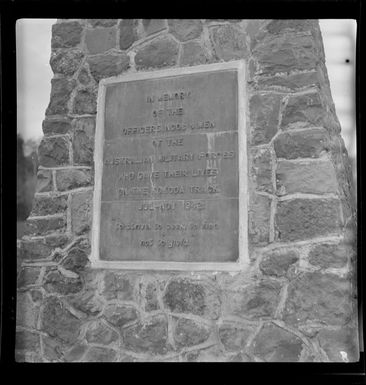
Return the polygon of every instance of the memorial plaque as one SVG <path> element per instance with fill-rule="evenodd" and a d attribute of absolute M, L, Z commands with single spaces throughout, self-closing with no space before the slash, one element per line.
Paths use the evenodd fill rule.
<path fill-rule="evenodd" d="M 92 264 L 96 266 L 109 266 L 125 268 L 188 269 L 233 268 L 241 266 L 244 259 L 241 255 L 246 246 L 246 144 L 245 135 L 244 70 L 243 61 L 128 75 L 121 78 L 102 80 L 99 91 L 97 127 L 95 149 L 96 182 L 94 200 Z"/>

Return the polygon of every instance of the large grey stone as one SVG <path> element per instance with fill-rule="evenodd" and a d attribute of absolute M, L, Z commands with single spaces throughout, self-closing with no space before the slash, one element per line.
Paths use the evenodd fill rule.
<path fill-rule="evenodd" d="M 58 137 L 54 138 L 45 138 L 42 140 L 38 150 L 39 162 L 41 166 L 46 167 L 56 167 L 70 164 L 69 163 L 69 142 L 67 137 Z"/>
<path fill-rule="evenodd" d="M 200 344 L 206 341 L 210 334 L 210 330 L 205 324 L 201 324 L 196 321 L 188 319 L 181 318 L 177 320 L 174 330 L 174 338 L 177 346 L 182 347 L 192 346 Z"/>
<path fill-rule="evenodd" d="M 71 223 L 73 234 L 80 235 L 90 230 L 91 226 L 92 207 L 93 191 L 86 191 L 72 194 L 71 207 Z"/>
<path fill-rule="evenodd" d="M 99 29 L 88 30 L 85 37 L 85 41 L 87 49 L 90 54 L 96 54 L 101 53 L 107 51 L 112 48 L 115 48 L 116 44 L 116 28 L 97 28 Z"/>
<path fill-rule="evenodd" d="M 191 39 L 198 38 L 201 34 L 203 29 L 201 20 L 196 19 L 168 19 L 169 28 L 169 32 L 173 34 L 177 39 L 183 42 Z"/>
<path fill-rule="evenodd" d="M 97 55 L 88 58 L 87 61 L 89 65 L 90 71 L 95 80 L 98 82 L 102 79 L 105 78 L 118 75 L 125 71 L 129 68 L 130 64 L 130 58 L 124 53 L 118 55 L 114 54 Z"/>
<path fill-rule="evenodd" d="M 55 24 L 52 27 L 52 39 L 51 44 L 52 48 L 65 48 L 74 47 L 78 45 L 81 41 L 82 27 L 79 22 L 75 21 L 70 22 Z"/>

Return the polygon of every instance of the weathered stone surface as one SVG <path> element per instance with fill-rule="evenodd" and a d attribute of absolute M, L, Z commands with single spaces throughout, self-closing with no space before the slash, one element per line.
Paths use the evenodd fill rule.
<path fill-rule="evenodd" d="M 118 55 L 114 54 L 97 55 L 89 58 L 87 60 L 92 75 L 97 82 L 104 78 L 118 75 L 125 71 L 129 68 L 130 64 L 130 58 L 124 53 Z"/>
<path fill-rule="evenodd" d="M 255 338 L 251 346 L 252 353 L 266 362 L 298 362 L 300 358 L 304 345 L 301 339 L 285 330 L 273 324 L 270 324 L 263 327 L 259 333 Z"/>
<path fill-rule="evenodd" d="M 294 199 L 292 200 L 278 202 L 277 209 L 275 216 L 275 227 L 277 231 L 277 239 L 280 241 L 294 241 L 303 240 L 316 237 L 329 235 L 340 231 L 342 224 L 340 213 L 340 205 L 338 199 Z"/>
<path fill-rule="evenodd" d="M 88 351 L 84 357 L 82 361 L 85 362 L 114 362 L 117 355 L 117 352 L 113 350 L 108 348 L 98 347 L 91 347 Z"/>
<path fill-rule="evenodd" d="M 48 167 L 56 167 L 69 164 L 69 148 L 68 139 L 65 137 L 58 137 L 52 138 L 42 139 L 38 150 L 39 162 L 41 166 Z"/>
<path fill-rule="evenodd" d="M 357 337 L 357 330 L 350 328 L 343 328 L 339 330 L 329 330 L 323 329 L 318 333 L 317 338 L 321 347 L 326 353 L 331 362 L 357 362 L 359 359 L 359 349 Z"/>
<path fill-rule="evenodd" d="M 75 96 L 74 100 L 74 104 L 73 111 L 76 114 L 81 114 L 79 115 L 88 114 L 95 114 L 96 112 L 96 101 L 97 97 L 95 92 L 91 89 L 81 89 L 83 90 L 79 90 Z"/>
<path fill-rule="evenodd" d="M 117 24 L 118 20 L 119 19 L 88 19 L 88 23 L 93 27 L 110 27 Z"/>
<path fill-rule="evenodd" d="M 269 36 L 261 41 L 254 49 L 253 54 L 257 61 L 257 74 L 266 74 L 266 75 L 284 72 L 290 72 L 295 69 L 300 70 L 310 70 L 315 68 L 320 60 L 315 41 L 311 36 L 304 34 L 300 34 L 288 33 L 290 34 L 275 36 Z"/>
<path fill-rule="evenodd" d="M 19 256 L 20 254 L 21 259 L 28 261 L 45 259 L 49 258 L 52 252 L 52 246 L 45 244 L 43 240 L 33 240 L 29 241 L 21 241 L 20 251 Z"/>
<path fill-rule="evenodd" d="M 290 266 L 297 262 L 299 258 L 297 253 L 294 251 L 289 251 L 285 252 L 281 251 L 274 251 L 266 255 L 265 255 L 263 259 L 260 263 L 259 267 L 263 274 L 274 276 L 278 277 L 285 276 Z"/>
<path fill-rule="evenodd" d="M 177 320 L 174 331 L 174 339 L 178 347 L 183 347 L 192 346 L 200 344 L 204 342 L 209 338 L 210 334 L 210 329 L 205 324 L 201 324 L 196 321 L 188 319 L 181 318 Z"/>
<path fill-rule="evenodd" d="M 322 274 L 318 272 L 312 273 L 304 273 L 299 276 L 290 283 L 288 289 L 288 295 L 284 311 L 284 321 L 293 324 L 302 323 L 306 321 L 323 322 L 330 325 L 343 325 L 347 323 L 352 315 L 353 300 L 352 299 L 352 284 L 349 279 L 343 278 L 333 274 Z"/>
<path fill-rule="evenodd" d="M 90 343 L 95 343 L 99 344 L 108 345 L 118 340 L 119 336 L 117 332 L 116 332 L 108 326 L 102 321 L 96 320 L 90 323 L 87 330 L 86 335 L 86 340 Z"/>
<path fill-rule="evenodd" d="M 47 361 L 56 362 L 61 362 L 64 352 L 64 344 L 59 341 L 53 338 L 51 338 L 47 336 L 41 336 L 43 347 L 43 353 L 44 357 Z"/>
<path fill-rule="evenodd" d="M 224 347 L 227 351 L 232 352 L 242 350 L 245 346 L 249 337 L 254 331 L 250 328 L 239 326 L 233 323 L 224 323 L 219 326 L 219 336 L 220 340 Z"/>
<path fill-rule="evenodd" d="M 215 345 L 208 348 L 206 348 L 194 351 L 186 352 L 188 353 L 183 354 L 183 361 L 190 362 L 226 362 L 230 360 L 218 346 Z"/>
<path fill-rule="evenodd" d="M 319 93 L 308 93 L 310 94 L 299 95 L 290 97 L 282 116 L 281 128 L 293 129 L 296 128 L 302 128 L 314 126 L 320 126 L 323 124 L 325 111 L 323 107 L 321 102 Z"/>
<path fill-rule="evenodd" d="M 135 57 L 135 62 L 138 69 L 158 68 L 168 66 L 175 65 L 178 57 L 178 46 L 176 42 L 170 38 L 162 38 L 164 39 L 155 40 L 138 51 Z"/>
<path fill-rule="evenodd" d="M 266 196 L 256 195 L 253 194 L 250 198 L 249 209 L 249 239 L 250 243 L 260 245 L 269 243 L 269 229 L 270 219 L 271 199 Z"/>
<path fill-rule="evenodd" d="M 125 50 L 127 49 L 138 39 L 136 31 L 136 21 L 133 19 L 125 19 L 120 22 L 119 27 L 120 41 L 119 39 L 120 48 L 121 50 Z"/>
<path fill-rule="evenodd" d="M 271 193 L 273 192 L 272 171 L 272 160 L 271 153 L 269 149 L 253 149 L 251 155 L 251 174 L 252 178 L 251 179 L 254 183 L 256 187 L 256 190 Z"/>
<path fill-rule="evenodd" d="M 114 299 L 125 300 L 133 300 L 133 284 L 129 276 L 125 275 L 120 275 L 116 273 L 112 272 L 106 272 L 105 277 L 104 275 L 103 296 L 108 300 Z"/>
<path fill-rule="evenodd" d="M 30 285 L 36 285 L 41 271 L 41 267 L 24 267 L 22 269 L 18 275 L 17 280 L 17 288 L 20 289 Z"/>
<path fill-rule="evenodd" d="M 60 213 L 64 213 L 67 208 L 67 196 L 56 196 L 50 197 L 36 196 L 34 202 L 32 211 L 30 216 L 42 216 Z"/>
<path fill-rule="evenodd" d="M 80 118 L 73 121 L 73 125 L 74 133 L 72 147 L 73 147 L 74 161 L 74 165 L 93 165 L 94 136 L 95 128 L 95 118 Z"/>
<path fill-rule="evenodd" d="M 44 192 L 48 192 L 53 190 L 52 171 L 48 170 L 39 170 L 37 174 L 37 180 L 36 193 Z"/>
<path fill-rule="evenodd" d="M 275 90 L 294 91 L 299 91 L 306 88 L 315 87 L 320 87 L 322 79 L 319 73 L 320 69 L 317 69 L 317 71 L 311 71 L 292 74 L 279 75 L 271 76 L 272 77 L 261 76 L 253 80 L 258 88 Z"/>
<path fill-rule="evenodd" d="M 279 301 L 279 296 L 281 288 L 281 284 L 275 281 L 267 280 L 263 280 L 256 283 L 248 285 L 239 291 L 227 290 L 225 295 L 226 299 L 224 308 L 226 313 L 253 320 L 264 317 L 273 317 Z"/>
<path fill-rule="evenodd" d="M 24 231 L 23 235 L 32 236 L 36 236 L 45 235 L 56 232 L 58 233 L 65 232 L 66 228 L 66 221 L 64 217 L 55 217 L 57 218 L 37 219 L 29 219 L 25 222 Z"/>
<path fill-rule="evenodd" d="M 132 351 L 140 353 L 165 354 L 169 348 L 167 344 L 168 334 L 168 324 L 165 316 L 161 315 L 157 315 L 143 322 L 139 322 L 138 324 L 125 329 L 123 332 L 123 339 L 125 348 Z"/>
<path fill-rule="evenodd" d="M 159 309 L 158 292 L 159 292 L 158 283 L 154 281 L 149 281 L 151 282 L 144 282 L 139 284 L 139 293 L 141 305 L 146 312 L 154 311 Z"/>
<path fill-rule="evenodd" d="M 316 20 L 300 19 L 280 19 L 278 20 L 273 20 L 268 23 L 265 28 L 269 33 L 274 34 L 279 34 L 291 32 L 301 32 L 310 31 L 316 27 Z"/>
<path fill-rule="evenodd" d="M 54 73 L 58 73 L 67 76 L 72 76 L 77 70 L 80 66 L 83 59 L 85 55 L 82 51 L 78 49 L 62 51 L 52 53 L 50 61 L 50 65 Z"/>
<path fill-rule="evenodd" d="M 82 290 L 83 284 L 80 277 L 76 278 L 67 277 L 62 274 L 58 271 L 51 271 L 45 276 L 43 285 L 46 291 L 50 293 L 57 293 L 63 295 L 73 294 L 78 292 Z"/>
<path fill-rule="evenodd" d="M 354 252 L 351 247 L 345 244 L 332 245 L 326 244 L 316 245 L 310 252 L 309 255 L 309 262 L 315 266 L 319 266 L 323 268 L 341 268 L 345 266 L 354 254 Z"/>
<path fill-rule="evenodd" d="M 43 132 L 46 136 L 49 135 L 60 135 L 68 133 L 71 129 L 71 123 L 69 118 L 58 118 L 54 119 L 46 119 L 42 122 L 42 126 Z"/>
<path fill-rule="evenodd" d="M 219 59 L 225 60 L 225 61 L 245 58 L 247 55 L 246 39 L 244 34 L 231 25 L 223 25 L 212 29 L 211 39 L 212 39 L 216 56 Z"/>
<path fill-rule="evenodd" d="M 284 195 L 294 193 L 311 193 L 316 194 L 333 193 L 337 193 L 338 189 L 338 183 L 333 163 L 327 160 L 328 161 L 305 161 L 301 163 L 288 161 L 279 161 L 277 164 L 276 174 L 277 188 L 277 195 Z"/>
<path fill-rule="evenodd" d="M 106 307 L 104 311 L 104 316 L 108 322 L 117 327 L 121 328 L 128 324 L 137 320 L 139 316 L 137 310 L 133 306 L 129 305 L 117 305 L 111 304 Z"/>
<path fill-rule="evenodd" d="M 85 37 L 85 41 L 87 49 L 90 54 L 96 54 L 101 53 L 107 51 L 112 48 L 115 48 L 116 44 L 116 32 L 115 28 L 97 28 L 99 29 L 88 30 Z"/>
<path fill-rule="evenodd" d="M 76 309 L 80 311 L 89 316 L 96 316 L 102 312 L 104 303 L 96 294 L 95 290 L 89 288 L 73 295 L 68 298 L 68 302 Z"/>
<path fill-rule="evenodd" d="M 82 27 L 77 21 L 73 22 L 61 23 L 52 25 L 52 39 L 51 44 L 52 48 L 64 48 L 75 47 L 80 43 L 81 39 Z"/>
<path fill-rule="evenodd" d="M 33 329 L 37 329 L 37 325 L 39 309 L 38 305 L 34 304 L 29 293 L 27 292 L 17 292 L 16 315 L 16 325 L 27 327 Z"/>
<path fill-rule="evenodd" d="M 47 237 L 46 236 L 45 241 L 46 245 L 53 248 L 62 248 L 68 243 L 69 239 L 70 238 L 66 235 L 51 235 Z"/>
<path fill-rule="evenodd" d="M 204 47 L 201 46 L 198 42 L 192 41 L 193 42 L 188 42 L 183 45 L 183 47 L 180 62 L 181 65 L 186 65 L 205 64 L 209 62 L 209 57 Z"/>
<path fill-rule="evenodd" d="M 81 360 L 88 347 L 88 345 L 84 343 L 78 343 L 69 350 L 69 351 L 65 353 L 64 357 L 64 361 L 69 362 L 73 362 Z"/>
<path fill-rule="evenodd" d="M 24 350 L 33 351 L 35 352 L 40 351 L 40 338 L 39 334 L 30 332 L 25 330 L 21 330 L 23 331 L 16 331 L 15 348 L 17 350 Z"/>
<path fill-rule="evenodd" d="M 253 145 L 264 144 L 269 142 L 277 132 L 279 123 L 279 114 L 282 97 L 281 95 L 263 94 L 257 94 L 252 96 L 249 103 L 251 132 L 251 142 Z"/>
<path fill-rule="evenodd" d="M 91 186 L 92 178 L 90 170 L 84 169 L 65 169 L 63 170 L 56 170 L 56 184 L 58 191 L 64 191 L 71 190 L 82 187 Z"/>
<path fill-rule="evenodd" d="M 186 278 L 179 278 L 179 277 L 171 280 L 167 285 L 163 299 L 165 305 L 171 312 L 178 313 L 189 313 L 214 319 L 219 318 L 221 304 L 218 294 L 215 289 L 206 284 L 201 281 L 197 281 Z"/>
<path fill-rule="evenodd" d="M 183 42 L 189 40 L 197 38 L 201 35 L 202 31 L 202 22 L 197 19 L 169 19 L 168 22 L 169 28 L 169 32 L 173 35 L 179 40 Z"/>
<path fill-rule="evenodd" d="M 143 19 L 142 22 L 145 32 L 147 36 L 160 31 L 166 28 L 167 27 L 165 19 Z"/>
<path fill-rule="evenodd" d="M 76 193 L 72 194 L 71 209 L 71 223 L 73 234 L 80 235 L 90 230 L 91 223 L 93 191 L 86 191 L 84 192 Z"/>
<path fill-rule="evenodd" d="M 329 151 L 329 141 L 327 133 L 324 129 L 319 129 L 315 128 L 298 132 L 287 132 L 280 135 L 274 140 L 274 148 L 278 158 L 292 159 L 301 158 L 318 158 L 323 153 Z"/>
<path fill-rule="evenodd" d="M 89 75 L 88 71 L 85 67 L 81 69 L 78 76 L 78 80 L 82 85 L 87 86 L 92 80 L 91 76 Z"/>
<path fill-rule="evenodd" d="M 72 247 L 68 252 L 67 257 L 62 261 L 62 265 L 65 269 L 73 271 L 77 273 L 83 270 L 89 261 L 88 257 L 85 251 L 77 247 Z"/>
<path fill-rule="evenodd" d="M 52 337 L 58 338 L 63 342 L 69 344 L 74 343 L 78 337 L 80 332 L 81 321 L 78 319 L 67 310 L 60 300 L 55 297 L 50 297 L 46 299 L 45 304 L 42 315 L 42 330 L 49 334 Z"/>
<path fill-rule="evenodd" d="M 73 80 L 68 80 L 64 78 L 53 78 L 51 81 L 51 92 L 50 101 L 46 111 L 46 115 L 60 115 L 67 114 L 68 110 L 68 102 L 70 98 L 72 92 L 76 85 L 76 82 Z"/>

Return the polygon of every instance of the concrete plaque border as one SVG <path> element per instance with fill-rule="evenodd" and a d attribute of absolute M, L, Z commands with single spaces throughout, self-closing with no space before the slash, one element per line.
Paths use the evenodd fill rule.
<path fill-rule="evenodd" d="M 206 271 L 244 271 L 249 264 L 248 241 L 248 193 L 247 189 L 248 183 L 247 149 L 246 128 L 248 114 L 246 88 L 246 64 L 244 60 L 187 67 L 172 68 L 156 71 L 131 73 L 104 79 L 99 82 L 94 154 L 95 180 L 93 201 L 91 255 L 90 259 L 92 268 L 135 270 Z M 99 242 L 103 161 L 104 127 L 105 93 L 107 85 L 122 82 L 153 79 L 207 72 L 217 72 L 236 69 L 238 76 L 238 137 L 239 159 L 239 254 L 237 262 L 178 262 L 148 261 L 104 261 L 99 259 Z"/>

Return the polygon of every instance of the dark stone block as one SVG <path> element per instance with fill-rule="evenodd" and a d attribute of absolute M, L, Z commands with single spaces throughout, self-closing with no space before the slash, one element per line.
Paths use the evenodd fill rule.
<path fill-rule="evenodd" d="M 249 227 L 249 240 L 251 244 L 264 245 L 269 243 L 269 232 L 270 220 L 271 200 L 269 197 L 260 195 L 253 195 L 250 197 L 249 210 L 249 219 L 248 223 Z"/>
<path fill-rule="evenodd" d="M 135 62 L 138 69 L 158 68 L 175 65 L 178 57 L 178 45 L 173 39 L 169 38 L 162 38 L 164 39 L 155 40 L 149 44 L 140 49 L 137 53 L 135 57 Z"/>
<path fill-rule="evenodd" d="M 82 361 L 85 362 L 114 362 L 117 355 L 117 352 L 114 350 L 108 348 L 98 347 L 90 347 L 88 351 L 84 357 Z"/>
<path fill-rule="evenodd" d="M 41 269 L 40 267 L 24 267 L 20 272 L 17 278 L 17 289 L 21 289 L 27 286 L 36 284 L 40 275 Z"/>
<path fill-rule="evenodd" d="M 87 61 L 89 65 L 90 71 L 95 80 L 99 82 L 101 79 L 118 75 L 127 70 L 130 66 L 130 58 L 125 53 L 119 54 L 121 55 L 112 54 L 98 55 L 88 58 Z"/>
<path fill-rule="evenodd" d="M 53 72 L 67 76 L 71 76 L 77 71 L 81 64 L 85 55 L 82 51 L 78 49 L 72 50 L 63 50 L 52 53 L 50 61 L 50 64 Z"/>
<path fill-rule="evenodd" d="M 70 119 L 66 118 L 60 118 L 62 119 L 56 118 L 58 119 L 47 119 L 43 121 L 42 125 L 43 133 L 46 135 L 60 135 L 68 133 L 71 129 L 71 124 Z"/>
<path fill-rule="evenodd" d="M 31 351 L 35 352 L 40 351 L 40 336 L 39 334 L 24 330 L 21 330 L 16 332 L 15 345 L 15 349 L 18 350 L 24 350 Z"/>
<path fill-rule="evenodd" d="M 319 322 L 331 325 L 344 325 L 350 321 L 354 314 L 355 306 L 352 296 L 352 283 L 349 279 L 343 278 L 333 274 L 324 274 L 317 272 L 312 273 L 304 273 L 299 276 L 290 283 L 288 289 L 288 296 L 286 302 L 283 316 L 285 322 L 294 325 L 308 321 L 313 322 Z"/>
<path fill-rule="evenodd" d="M 328 133 L 323 129 L 316 128 L 302 131 L 300 132 L 289 132 L 283 133 L 276 138 L 274 142 L 274 148 L 278 158 L 292 159 L 301 158 L 319 158 L 324 152 L 328 152 L 330 148 Z"/>
<path fill-rule="evenodd" d="M 282 116 L 281 128 L 287 128 L 291 129 L 296 128 L 302 128 L 314 126 L 324 126 L 326 111 L 322 104 L 319 93 L 310 93 L 305 95 L 290 96 L 288 103 L 287 103 Z"/>
<path fill-rule="evenodd" d="M 296 252 L 294 251 L 283 252 L 279 251 L 275 251 L 267 255 L 266 255 L 260 263 L 259 267 L 263 274 L 274 276 L 278 277 L 285 276 L 291 266 L 292 265 L 297 262 L 299 258 Z"/>
<path fill-rule="evenodd" d="M 99 320 L 95 320 L 90 323 L 86 332 L 86 340 L 90 343 L 95 343 L 104 345 L 108 345 L 118 340 L 120 335 L 112 329 L 103 322 Z"/>
<path fill-rule="evenodd" d="M 74 164 L 79 165 L 87 165 L 89 166 L 93 164 L 94 139 L 95 125 L 95 118 L 80 118 L 74 120 L 72 126 L 73 124 L 74 133 L 72 145 L 73 146 Z"/>
<path fill-rule="evenodd" d="M 302 352 L 305 347 L 301 339 L 285 330 L 273 324 L 270 324 L 263 327 L 259 333 L 255 338 L 251 346 L 251 349 L 254 355 L 262 359 L 266 362 L 298 362 Z"/>
<path fill-rule="evenodd" d="M 181 318 L 177 320 L 174 331 L 174 337 L 176 344 L 180 347 L 185 347 L 197 345 L 202 343 L 207 340 L 210 334 L 210 329 L 205 325 L 201 324 L 196 321 L 188 319 Z"/>
<path fill-rule="evenodd" d="M 178 313 L 189 313 L 214 319 L 218 318 L 220 311 L 220 300 L 216 292 L 202 282 L 181 278 L 176 278 L 169 282 L 166 288 L 163 300 L 165 305 L 171 312 Z"/>
<path fill-rule="evenodd" d="M 58 338 L 63 342 L 69 344 L 75 343 L 80 333 L 81 321 L 78 319 L 68 311 L 60 300 L 55 297 L 50 297 L 46 299 L 45 304 L 42 315 L 42 330 L 47 333 L 52 337 Z"/>
<path fill-rule="evenodd" d="M 92 182 L 92 176 L 90 170 L 82 169 L 66 169 L 62 170 L 56 170 L 56 184 L 58 191 L 65 191 L 83 187 L 90 186 Z"/>
<path fill-rule="evenodd" d="M 116 25 L 118 21 L 118 19 L 88 19 L 88 23 L 93 27 L 110 27 Z"/>
<path fill-rule="evenodd" d="M 233 323 L 224 323 L 219 326 L 219 335 L 220 341 L 223 345 L 225 349 L 230 352 L 236 352 L 244 349 L 248 340 L 249 336 L 253 333 L 253 330 L 249 328 L 241 327 Z"/>
<path fill-rule="evenodd" d="M 81 41 L 81 36 L 83 27 L 79 23 L 75 21 L 76 22 L 70 22 L 55 24 L 52 27 L 52 39 L 51 44 L 52 48 L 68 48 L 77 46 Z"/>
<path fill-rule="evenodd" d="M 210 60 L 208 55 L 206 52 L 204 47 L 203 47 L 198 43 L 194 41 L 190 42 L 185 43 L 183 46 L 180 62 L 181 65 L 186 65 L 205 64 L 209 62 Z"/>
<path fill-rule="evenodd" d="M 47 138 L 42 139 L 41 143 L 38 150 L 39 158 L 40 165 L 44 167 L 56 167 L 69 164 L 69 145 L 67 137 L 57 137 L 55 138 Z"/>
<path fill-rule="evenodd" d="M 64 213 L 67 208 L 67 196 L 60 196 L 50 197 L 36 196 L 34 201 L 33 208 L 31 214 L 33 216 L 41 216 L 55 214 L 60 213 Z"/>
<path fill-rule="evenodd" d="M 147 36 L 158 32 L 167 28 L 166 22 L 165 19 L 143 19 L 142 21 L 145 32 Z"/>
<path fill-rule="evenodd" d="M 84 192 L 76 193 L 72 194 L 71 207 L 71 223 L 73 234 L 80 235 L 90 230 L 91 223 L 92 217 L 92 207 L 93 191 L 86 191 Z"/>
<path fill-rule="evenodd" d="M 29 261 L 36 260 L 45 259 L 49 259 L 52 252 L 52 246 L 45 244 L 44 240 L 34 240 L 30 241 L 21 241 L 20 254 L 21 259 Z"/>
<path fill-rule="evenodd" d="M 168 19 L 169 28 L 169 32 L 173 34 L 177 39 L 183 42 L 189 40 L 197 38 L 201 35 L 203 29 L 201 21 L 197 19 Z"/>
<path fill-rule="evenodd" d="M 157 315 L 143 322 L 141 322 L 124 330 L 123 335 L 124 347 L 129 350 L 139 353 L 164 354 L 168 352 L 169 348 L 167 344 L 168 336 L 168 324 L 165 316 Z"/>
<path fill-rule="evenodd" d="M 213 42 L 215 54 L 218 59 L 221 59 L 226 61 L 231 60 L 246 58 L 248 53 L 247 51 L 246 40 L 245 34 L 239 31 L 234 27 L 230 25 L 222 25 L 212 30 L 211 38 Z"/>
<path fill-rule="evenodd" d="M 90 54 L 96 54 L 104 52 L 116 47 L 116 28 L 99 28 L 92 30 L 87 30 L 85 38 L 85 42 L 87 49 Z"/>
<path fill-rule="evenodd" d="M 251 155 L 252 162 L 251 163 L 251 179 L 254 183 L 256 187 L 256 190 L 271 193 L 273 192 L 272 171 L 272 162 L 271 151 L 268 149 L 253 149 Z"/>
<path fill-rule="evenodd" d="M 83 90 L 79 90 L 75 96 L 74 101 L 73 112 L 80 115 L 87 114 L 95 114 L 96 112 L 96 107 L 97 109 L 96 102 L 97 96 L 95 92 L 91 89 L 81 89 Z"/>
<path fill-rule="evenodd" d="M 316 237 L 339 233 L 341 229 L 342 223 L 340 209 L 340 204 L 338 199 L 292 199 L 294 200 L 283 201 L 278 203 L 277 210 L 275 217 L 275 227 L 277 231 L 277 239 L 280 241 L 293 241 L 304 240 Z"/>
<path fill-rule="evenodd" d="M 59 233 L 61 232 L 65 232 L 66 228 L 66 222 L 65 218 L 61 217 L 55 217 L 57 218 L 37 219 L 29 219 L 25 222 L 24 231 L 23 235 L 34 236 L 46 235 L 55 232 Z"/>
<path fill-rule="evenodd" d="M 229 290 L 226 295 L 226 301 L 225 310 L 228 314 L 232 314 L 247 319 L 256 320 L 264 317 L 266 318 L 273 317 L 279 302 L 279 296 L 281 288 L 281 284 L 275 281 L 269 280 L 264 280 L 248 286 L 239 291 L 235 291 Z"/>
<path fill-rule="evenodd" d="M 139 316 L 138 312 L 133 306 L 129 305 L 112 305 L 107 306 L 104 311 L 104 316 L 109 323 L 118 328 L 122 328 L 128 324 L 137 320 Z"/>
<path fill-rule="evenodd" d="M 39 170 L 37 174 L 37 180 L 36 193 L 45 192 L 49 192 L 53 190 L 52 171 L 50 170 Z"/>
<path fill-rule="evenodd" d="M 59 294 L 64 295 L 74 294 L 81 291 L 83 287 L 83 284 L 80 277 L 76 278 L 67 277 L 62 274 L 58 271 L 50 271 L 44 279 L 43 285 L 46 291 L 50 293 L 55 293 Z"/>
<path fill-rule="evenodd" d="M 133 19 L 124 19 L 120 22 L 119 26 L 120 42 L 119 40 L 120 48 L 121 50 L 125 50 L 129 48 L 138 38 L 136 30 L 136 21 Z"/>
<path fill-rule="evenodd" d="M 322 244 L 316 246 L 310 251 L 309 256 L 309 262 L 314 265 L 323 268 L 341 268 L 346 266 L 349 260 L 353 257 L 355 253 L 351 247 L 345 244 L 330 245 L 328 244 Z"/>
<path fill-rule="evenodd" d="M 53 78 L 51 81 L 51 92 L 50 101 L 46 111 L 46 116 L 51 115 L 63 115 L 68 113 L 68 107 L 67 105 L 70 98 L 72 92 L 76 85 L 75 80 L 68 80 L 64 78 Z"/>
<path fill-rule="evenodd" d="M 264 94 L 257 94 L 251 97 L 249 105 L 250 113 L 251 137 L 251 143 L 255 145 L 268 143 L 278 131 L 279 119 L 279 115 L 282 98 L 282 95 Z"/>
<path fill-rule="evenodd" d="M 67 257 L 62 261 L 62 265 L 65 269 L 73 271 L 77 273 L 81 272 L 85 267 L 88 264 L 89 260 L 87 255 L 85 251 L 77 247 L 72 247 L 68 252 Z"/>
<path fill-rule="evenodd" d="M 112 299 L 127 300 L 134 300 L 133 294 L 134 290 L 133 284 L 130 277 L 126 275 L 120 275 L 116 273 L 110 272 L 106 272 L 104 279 L 104 286 L 103 293 L 104 297 L 108 300 Z"/>

